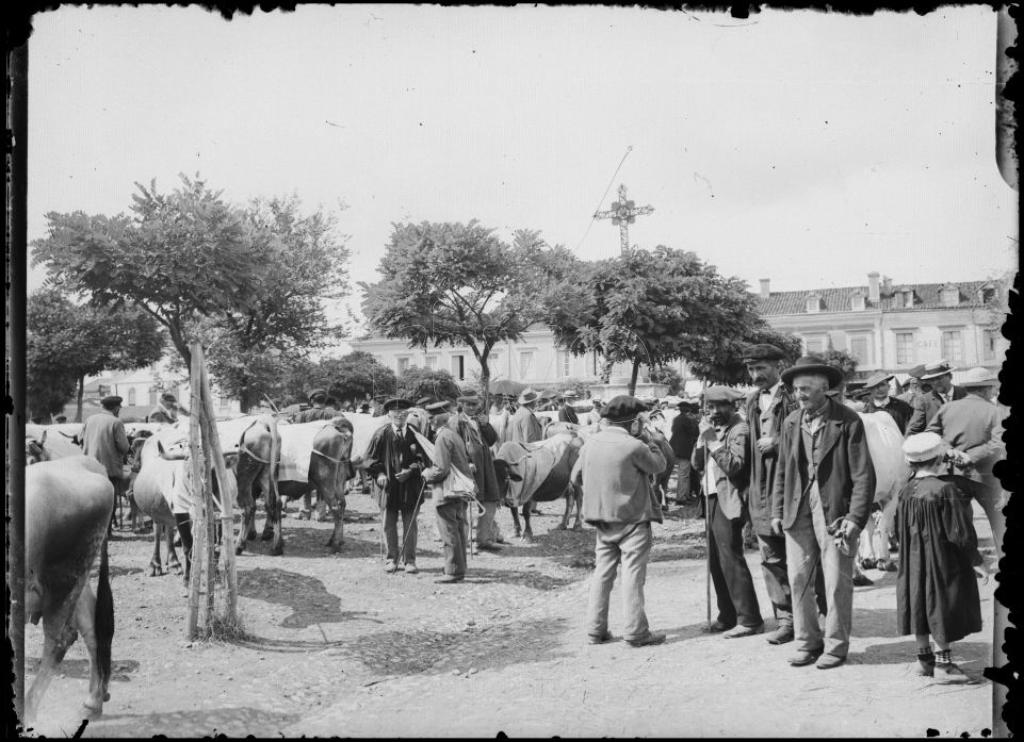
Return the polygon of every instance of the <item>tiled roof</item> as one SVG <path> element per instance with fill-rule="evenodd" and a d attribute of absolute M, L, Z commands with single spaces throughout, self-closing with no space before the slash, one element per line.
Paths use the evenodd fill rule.
<path fill-rule="evenodd" d="M 946 283 L 910 284 L 893 284 L 889 294 L 883 293 L 878 304 L 867 300 L 868 289 L 867 285 L 810 290 L 771 292 L 767 299 L 757 294 L 758 308 L 761 315 L 766 316 L 807 313 L 807 298 L 816 293 L 821 299 L 820 313 L 852 311 L 852 297 L 858 291 L 865 296 L 865 310 L 880 310 L 884 312 L 896 312 L 953 308 L 985 307 L 979 294 L 982 287 L 988 285 L 998 288 L 994 282 L 985 281 L 957 282 L 961 302 L 955 307 L 946 307 L 942 302 L 940 292 Z M 915 294 L 913 307 L 896 306 L 893 293 L 911 288 Z"/>

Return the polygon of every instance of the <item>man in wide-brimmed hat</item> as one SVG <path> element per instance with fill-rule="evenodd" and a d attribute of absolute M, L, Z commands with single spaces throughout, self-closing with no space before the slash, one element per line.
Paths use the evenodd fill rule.
<path fill-rule="evenodd" d="M 860 531 L 865 527 L 875 492 L 875 474 L 860 417 L 840 402 L 829 397 L 828 391 L 842 382 L 842 371 L 816 356 L 805 356 L 781 373 L 781 380 L 791 387 L 801 408 L 786 417 L 779 434 L 778 463 L 772 497 L 772 531 L 777 535 L 785 534 L 788 575 L 793 597 L 794 632 L 798 651 L 789 661 L 794 667 L 816 663 L 821 670 L 836 667 L 846 661 L 852 620 L 853 566 Z M 819 625 L 813 590 L 814 571 L 823 571 L 827 606 L 824 636 Z"/>
<path fill-rule="evenodd" d="M 656 443 L 645 434 L 641 414 L 644 408 L 635 397 L 621 395 L 612 399 L 602 411 L 606 425 L 583 444 L 571 477 L 582 476 L 583 492 L 583 519 L 597 529 L 595 552 L 595 568 L 590 585 L 586 624 L 590 644 L 603 644 L 613 639 L 608 627 L 609 598 L 620 565 L 626 641 L 633 646 L 660 644 L 665 641 L 665 634 L 651 633 L 644 607 L 644 586 L 652 542 L 652 521 L 663 522 L 663 516 L 652 486 L 651 475 L 663 471 L 666 462 Z"/>
<path fill-rule="evenodd" d="M 966 396 L 965 390 L 953 385 L 952 378 L 953 368 L 947 361 L 943 360 L 927 365 L 920 377 L 921 381 L 931 386 L 930 391 L 918 395 L 915 399 L 913 406 L 913 413 L 906 429 L 906 436 L 922 432 L 926 429 L 942 405 L 950 401 L 962 399 Z"/>
<path fill-rule="evenodd" d="M 764 626 L 750 572 L 743 554 L 743 528 L 747 519 L 746 492 L 750 475 L 747 442 L 750 429 L 735 410 L 735 403 L 743 394 L 724 386 L 711 386 L 703 392 L 704 405 L 710 410 L 710 422 L 701 420 L 699 441 L 692 454 L 692 464 L 701 475 L 702 487 L 707 499 L 709 567 L 717 598 L 718 616 L 705 630 L 712 632 L 722 632 L 725 638 L 743 637 L 763 632 Z"/>
<path fill-rule="evenodd" d="M 180 414 L 188 414 L 186 410 L 180 407 L 174 394 L 169 392 L 162 393 L 158 403 L 150 412 L 146 418 L 146 422 L 172 424 L 178 420 Z"/>
<path fill-rule="evenodd" d="M 561 393 L 562 402 L 559 408 L 558 415 L 559 422 L 566 422 L 574 424 L 579 424 L 579 418 L 577 413 L 572 406 L 572 401 L 577 398 L 576 392 L 572 390 L 567 390 Z"/>
<path fill-rule="evenodd" d="M 915 398 L 920 394 L 931 390 L 929 384 L 921 382 L 920 376 L 925 372 L 926 364 L 919 364 L 908 370 L 908 378 L 902 387 L 901 393 L 896 397 L 909 404 L 913 407 Z"/>
<path fill-rule="evenodd" d="M 928 425 L 927 431 L 939 434 L 950 449 L 949 455 L 956 472 L 974 481 L 977 486 L 971 491 L 986 512 L 997 546 L 1002 544 L 1005 528 L 1005 520 L 1002 511 L 1005 494 L 998 479 L 993 473 L 994 464 L 1006 456 L 1002 436 L 1004 415 L 991 400 L 992 391 L 998 386 L 997 374 L 977 366 L 965 373 L 959 387 L 965 391 L 965 396 L 942 405 Z"/>
<path fill-rule="evenodd" d="M 127 483 L 124 478 L 124 467 L 130 448 L 123 421 L 118 417 L 123 401 L 122 396 L 110 395 L 99 401 L 103 410 L 86 418 L 81 434 L 83 453 L 96 459 L 106 469 L 108 477 L 115 489 L 115 498 L 120 497 Z M 113 522 L 113 512 L 110 521 Z"/>
<path fill-rule="evenodd" d="M 749 427 L 748 454 L 750 465 L 750 480 L 747 501 L 752 530 L 757 539 L 765 584 L 777 621 L 777 627 L 766 639 L 773 644 L 781 644 L 794 640 L 792 598 L 787 570 L 785 536 L 775 534 L 771 528 L 772 493 L 779 456 L 778 442 L 783 420 L 798 407 L 798 403 L 780 377 L 787 358 L 783 350 L 772 344 L 762 343 L 744 348 L 743 360 L 751 381 L 757 388 L 746 400 L 746 420 Z M 818 570 L 815 593 L 821 613 L 825 613 L 823 581 Z"/>
<path fill-rule="evenodd" d="M 539 394 L 532 389 L 526 389 L 518 397 L 518 408 L 508 423 L 505 440 L 526 443 L 532 443 L 542 440 L 543 436 L 542 426 L 534 411 L 541 398 Z"/>
<path fill-rule="evenodd" d="M 886 412 L 893 418 L 902 435 L 906 433 L 907 426 L 914 410 L 909 403 L 892 396 L 890 382 L 894 378 L 894 374 L 882 372 L 876 372 L 864 382 L 863 390 L 864 412 L 869 413 Z"/>
<path fill-rule="evenodd" d="M 395 572 L 402 560 L 406 572 L 416 573 L 417 517 L 423 482 L 421 472 L 427 461 L 413 432 L 407 424 L 408 411 L 413 405 L 408 399 L 390 398 L 384 404 L 383 408 L 390 421 L 376 430 L 370 440 L 364 460 L 366 470 L 375 483 L 378 503 L 383 515 L 383 526 L 386 542 L 385 570 L 390 573 Z M 403 532 L 401 546 L 398 541 L 397 526 L 399 513 L 402 519 Z"/>
<path fill-rule="evenodd" d="M 475 468 L 474 476 L 477 486 L 477 498 L 485 511 L 479 515 L 474 507 L 471 516 L 474 520 L 474 540 L 477 548 L 489 551 L 500 550 L 501 537 L 495 518 L 500 499 L 500 494 L 491 446 L 497 442 L 498 435 L 483 410 L 483 400 L 473 389 L 465 392 L 456 400 L 462 410 L 457 417 L 457 430 L 465 443 L 469 457 Z"/>

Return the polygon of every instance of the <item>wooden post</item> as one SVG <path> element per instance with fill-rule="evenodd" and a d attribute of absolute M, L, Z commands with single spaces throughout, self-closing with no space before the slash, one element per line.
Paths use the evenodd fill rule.
<path fill-rule="evenodd" d="M 190 641 L 198 637 L 198 627 L 199 599 L 206 538 L 204 503 L 200 490 L 203 486 L 200 438 L 200 428 L 201 392 L 200 385 L 202 360 L 200 343 L 192 343 L 190 347 L 191 356 L 190 379 L 190 408 L 193 413 L 190 417 L 190 433 L 189 440 L 191 484 L 192 488 L 191 496 L 194 518 L 191 524 L 193 537 L 191 559 L 186 636 Z"/>
<path fill-rule="evenodd" d="M 222 535 L 221 555 L 225 562 L 226 586 L 226 619 L 233 625 L 237 616 L 237 584 L 234 535 L 233 493 L 229 491 L 228 478 L 221 445 L 214 421 L 212 398 L 210 390 L 209 379 L 203 367 L 201 388 L 203 408 L 203 442 L 208 442 L 215 471 L 220 486 Z"/>

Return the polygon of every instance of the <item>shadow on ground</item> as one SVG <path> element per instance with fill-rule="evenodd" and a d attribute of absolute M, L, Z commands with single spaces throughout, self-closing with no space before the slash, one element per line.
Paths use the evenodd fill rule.
<path fill-rule="evenodd" d="M 90 680 L 88 659 L 66 659 L 59 664 L 58 674 L 73 679 Z M 126 682 L 131 680 L 130 675 L 137 672 L 141 664 L 135 660 L 113 660 L 111 666 L 111 680 Z M 25 674 L 33 674 L 37 673 L 40 661 L 40 657 L 25 657 Z"/>
<path fill-rule="evenodd" d="M 916 661 L 916 641 L 910 636 L 906 641 L 869 645 L 862 653 L 851 653 L 849 657 L 850 664 L 864 664 L 875 665 L 912 663 Z M 961 641 L 952 643 L 952 659 L 977 682 L 982 679 L 982 670 L 988 663 L 992 645 L 982 642 Z"/>
<path fill-rule="evenodd" d="M 106 714 L 86 727 L 82 737 L 149 737 L 160 735 L 174 737 L 195 738 L 224 735 L 231 737 L 243 737 L 255 733 L 261 737 L 278 736 L 278 730 L 299 722 L 302 715 L 291 713 L 277 713 L 249 707 L 226 707 L 215 709 L 196 709 L 135 715 L 129 714 Z"/>
<path fill-rule="evenodd" d="M 250 570 L 238 570 L 238 595 L 289 607 L 293 612 L 283 619 L 280 625 L 285 628 L 302 629 L 314 624 L 337 623 L 368 616 L 364 611 L 341 611 L 341 598 L 328 591 L 321 580 L 294 572 L 275 568 L 269 569 L 258 568 Z"/>
<path fill-rule="evenodd" d="M 493 569 L 470 566 L 465 577 L 467 583 L 489 583 L 493 582 L 531 588 L 543 591 L 555 590 L 578 582 L 580 578 L 576 576 L 564 577 L 555 577 L 534 571 Z"/>

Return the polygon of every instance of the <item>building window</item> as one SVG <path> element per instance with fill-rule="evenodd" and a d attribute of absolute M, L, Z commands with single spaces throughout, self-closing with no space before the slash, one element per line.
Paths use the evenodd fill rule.
<path fill-rule="evenodd" d="M 860 293 L 855 293 L 851 298 L 851 311 L 865 311 L 865 296 Z"/>
<path fill-rule="evenodd" d="M 437 369 L 438 359 L 438 355 L 427 355 L 424 362 L 426 369 L 433 371 Z"/>
<path fill-rule="evenodd" d="M 896 335 L 896 362 L 897 366 L 908 366 L 916 364 L 914 344 L 914 333 L 910 332 L 898 332 Z"/>
<path fill-rule="evenodd" d="M 984 285 L 981 290 L 981 299 L 983 303 L 989 303 L 995 300 L 996 296 L 996 292 L 994 287 L 990 285 Z"/>
<path fill-rule="evenodd" d="M 451 372 L 454 378 L 461 381 L 465 379 L 465 357 L 460 354 L 458 355 L 453 355 L 451 359 Z"/>
<path fill-rule="evenodd" d="M 520 351 L 519 365 L 520 379 L 526 379 L 531 378 L 532 368 L 534 357 L 534 351 Z"/>
<path fill-rule="evenodd" d="M 943 330 L 941 338 L 941 354 L 943 358 L 953 364 L 964 363 L 963 352 L 963 338 L 961 330 Z"/>
<path fill-rule="evenodd" d="M 158 397 L 159 392 L 155 387 L 151 387 L 149 391 L 149 405 L 156 405 Z"/>
<path fill-rule="evenodd" d="M 803 337 L 804 345 L 804 350 L 805 354 L 823 354 L 826 349 L 826 339 L 824 335 L 813 335 Z"/>
<path fill-rule="evenodd" d="M 127 402 L 130 407 L 136 405 L 136 389 L 133 387 L 129 387 L 127 394 Z"/>
<path fill-rule="evenodd" d="M 983 337 L 982 346 L 983 360 L 995 360 L 997 356 L 998 345 L 1000 334 L 998 330 L 983 330 Z"/>
<path fill-rule="evenodd" d="M 849 351 L 850 355 L 863 365 L 870 365 L 871 360 L 870 355 L 869 335 L 854 335 L 849 337 Z"/>
<path fill-rule="evenodd" d="M 959 305 L 959 290 L 954 284 L 948 284 L 941 290 L 941 300 L 943 305 L 947 307 L 953 307 Z"/>
<path fill-rule="evenodd" d="M 812 294 L 806 298 L 806 311 L 809 313 L 815 313 L 821 310 L 821 299 L 819 295 L 815 294 Z"/>
<path fill-rule="evenodd" d="M 570 364 L 571 362 L 571 358 L 568 351 L 561 350 L 557 352 L 557 374 L 559 378 L 566 378 L 570 376 L 571 372 Z"/>
<path fill-rule="evenodd" d="M 406 356 L 396 358 L 396 372 L 399 377 L 405 374 L 409 367 L 410 358 Z"/>

